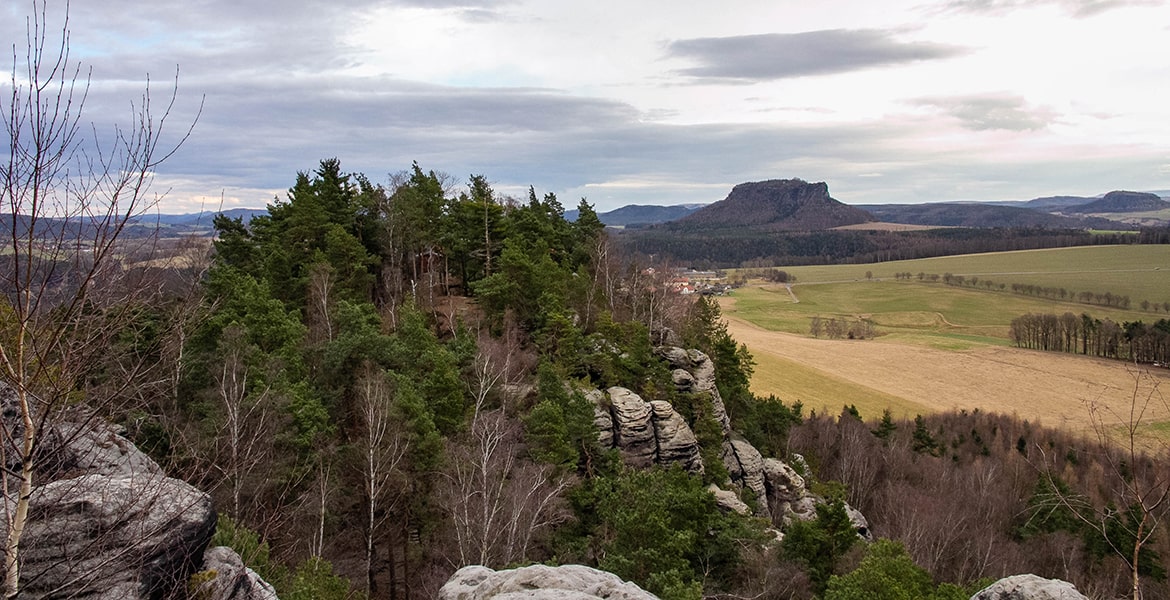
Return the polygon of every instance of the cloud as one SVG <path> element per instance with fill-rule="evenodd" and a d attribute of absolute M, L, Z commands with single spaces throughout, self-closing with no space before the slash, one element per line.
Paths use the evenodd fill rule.
<path fill-rule="evenodd" d="M 880 29 L 838 29 L 786 34 L 779 33 L 713 38 L 695 38 L 671 42 L 668 47 L 671 57 L 696 61 L 698 66 L 682 69 L 681 73 L 692 77 L 756 81 L 847 72 L 882 66 L 953 57 L 965 53 L 965 49 L 951 45 L 927 42 L 903 42 L 896 39 L 897 31 Z"/>
<path fill-rule="evenodd" d="M 977 131 L 995 130 L 1020 131 L 1033 131 L 1045 128 L 1056 120 L 1056 114 L 1050 107 L 1029 107 L 1023 98 L 1016 96 L 986 94 L 962 96 L 920 98 L 911 102 L 915 104 L 935 108 L 959 120 L 965 128 Z"/>
<path fill-rule="evenodd" d="M 981 13 L 1000 14 L 1036 6 L 1055 6 L 1076 17 L 1090 17 L 1110 10 L 1134 6 L 1160 6 L 1164 4 L 1164 0 L 951 0 L 943 4 L 943 12 Z"/>

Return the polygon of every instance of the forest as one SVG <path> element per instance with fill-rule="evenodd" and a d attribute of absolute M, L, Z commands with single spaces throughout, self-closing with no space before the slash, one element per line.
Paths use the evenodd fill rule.
<path fill-rule="evenodd" d="M 585 564 L 613 572 L 664 598 L 822 598 L 897 597 L 964 598 L 997 577 L 1024 572 L 1066 579 L 1099 596 L 1129 594 L 1134 580 L 1148 596 L 1165 593 L 1166 537 L 1157 520 L 1164 516 L 1167 483 L 1154 458 L 1104 439 L 1088 439 L 977 411 L 863 422 L 848 405 L 840 415 L 804 414 L 801 405 L 751 393 L 752 357 L 728 335 L 716 303 L 671 292 L 668 270 L 620 253 L 584 199 L 570 223 L 557 196 L 531 190 L 525 201 L 497 196 L 483 175 L 456 186 L 450 177 L 414 165 L 383 187 L 327 158 L 313 171 L 298 173 L 287 194 L 250 223 L 218 217 L 213 248 L 195 243 L 152 256 L 136 244 L 111 250 L 109 267 L 92 275 L 95 289 L 62 330 L 48 311 L 40 323 L 71 341 L 24 385 L 46 397 L 65 389 L 61 412 L 86 408 L 123 426 L 129 437 L 170 472 L 212 493 L 221 518 L 214 543 L 231 546 L 285 598 L 429 598 L 460 565 Z M 611 444 L 602 443 L 587 392 L 615 386 L 672 406 L 695 434 L 706 469 L 699 473 L 669 466 L 635 467 Z M 724 469 L 727 440 L 741 439 L 795 467 L 822 501 L 809 521 L 721 509 L 708 485 L 731 489 L 749 508 L 761 500 Z M 699 349 L 715 366 L 715 383 L 734 432 L 725 439 L 709 399 L 680 391 L 659 345 Z M 5 348 L 18 347 L 19 302 L 4 311 Z M 859 538 L 845 510 L 851 505 L 867 516 L 875 543 Z M 58 272 L 47 257 L 12 263 L 42 273 Z M 41 277 L 40 290 L 71 290 L 77 280 Z"/>
<path fill-rule="evenodd" d="M 663 225 L 626 231 L 615 235 L 615 243 L 631 252 L 670 258 L 675 262 L 701 268 L 718 268 L 871 263 L 977 253 L 1097 245 L 1164 243 L 1170 242 L 1170 228 L 1150 228 L 1134 233 L 1096 233 L 1081 229 L 1054 229 L 1023 227 L 972 228 L 959 227 L 912 231 L 848 230 L 841 229 L 813 231 L 772 231 L 747 224 L 741 227 L 695 230 L 668 223 Z"/>

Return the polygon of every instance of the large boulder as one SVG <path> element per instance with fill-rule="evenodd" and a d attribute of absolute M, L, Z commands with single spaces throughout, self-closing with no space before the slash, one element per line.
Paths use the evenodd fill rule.
<path fill-rule="evenodd" d="M 607 390 L 610 399 L 615 433 L 613 443 L 621 452 L 623 458 L 626 463 L 639 468 L 647 468 L 656 463 L 657 447 L 654 426 L 652 422 L 653 414 L 652 407 L 638 395 L 624 387 L 612 387 Z"/>
<path fill-rule="evenodd" d="M 204 554 L 204 566 L 199 578 L 197 597 L 203 600 L 278 600 L 275 589 L 251 569 L 246 567 L 237 553 L 229 547 L 219 546 L 208 549 Z"/>
<path fill-rule="evenodd" d="M 21 546 L 21 584 L 23 594 L 31 597 L 103 599 L 148 598 L 164 597 L 195 571 L 215 530 L 216 516 L 208 495 L 179 480 L 160 476 L 114 476 L 94 473 L 52 482 L 34 489 Z"/>
<path fill-rule="evenodd" d="M 567 565 L 556 567 L 535 565 L 516 569 L 497 571 L 481 566 L 468 566 L 457 571 L 439 591 L 438 600 L 656 600 L 658 598 L 632 583 L 625 582 L 615 575 L 580 565 Z"/>
<path fill-rule="evenodd" d="M 714 495 L 718 507 L 727 512 L 733 512 L 748 516 L 751 512 L 750 507 L 740 499 L 738 495 L 733 491 L 721 489 L 713 483 L 706 488 Z"/>
<path fill-rule="evenodd" d="M 973 595 L 970 600 L 1087 600 L 1086 596 L 1079 592 L 1073 584 L 1059 579 L 1047 579 L 1031 574 L 1024 574 L 1003 578 Z"/>
<path fill-rule="evenodd" d="M 697 438 L 683 417 L 675 411 L 670 403 L 663 401 L 651 401 L 655 431 L 655 437 L 658 443 L 657 454 L 657 462 L 664 464 L 678 464 L 690 472 L 703 472 L 704 466 L 701 457 Z"/>
<path fill-rule="evenodd" d="M 766 458 L 763 462 L 763 474 L 767 491 L 767 503 L 774 523 L 782 524 L 797 520 L 807 521 L 815 518 L 815 501 L 807 489 L 804 479 L 789 465 L 775 458 Z"/>
<path fill-rule="evenodd" d="M 761 454 L 752 444 L 740 438 L 734 436 L 728 438 L 723 445 L 722 459 L 733 482 L 752 491 L 763 514 L 768 514 L 768 503 L 764 472 L 764 460 Z"/>
<path fill-rule="evenodd" d="M 180 480 L 167 477 L 161 468 L 113 427 L 90 415 L 78 412 L 67 416 L 73 420 L 46 423 L 39 431 L 35 458 L 36 474 L 20 544 L 20 576 L 21 598 L 139 599 L 172 597 L 186 586 L 189 576 L 198 569 L 217 524 L 210 496 Z M 20 437 L 23 428 L 18 398 L 13 388 L 0 381 L 0 416 L 8 444 Z M 23 465 L 19 451 L 4 452 L 10 494 L 18 491 L 18 475 Z M 10 516 L 17 503 L 15 495 L 6 495 L 3 500 Z M 8 537 L 7 521 L 0 521 L 0 535 Z"/>
<path fill-rule="evenodd" d="M 648 402 L 627 388 L 611 387 L 604 394 L 599 391 L 588 391 L 584 394 L 594 404 L 594 423 L 598 430 L 598 441 L 604 447 L 618 449 L 625 463 L 638 468 L 647 468 L 654 465 L 678 464 L 692 473 L 700 473 L 704 471 L 698 440 L 686 421 L 668 402 L 658 401 Z"/>

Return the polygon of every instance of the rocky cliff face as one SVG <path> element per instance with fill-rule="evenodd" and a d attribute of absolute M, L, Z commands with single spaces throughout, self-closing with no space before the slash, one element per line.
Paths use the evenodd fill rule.
<path fill-rule="evenodd" d="M 713 491 L 719 504 L 727 510 L 746 512 L 749 507 L 738 498 L 738 490 L 750 490 L 756 501 L 759 516 L 769 517 L 778 528 L 797 520 L 810 520 L 816 517 L 815 506 L 825 500 L 807 489 L 804 479 L 789 465 L 774 458 L 766 458 L 750 443 L 734 432 L 723 401 L 715 384 L 715 368 L 710 358 L 698 350 L 663 345 L 655 351 L 672 368 L 672 379 L 679 392 L 700 396 L 710 402 L 713 416 L 723 429 L 721 460 L 730 475 L 730 481 Z M 626 388 L 614 387 L 607 390 L 589 390 L 584 393 L 594 404 L 599 440 L 603 447 L 618 449 L 627 465 L 640 468 L 678 464 L 690 472 L 699 474 L 704 472 L 699 443 L 686 421 L 669 403 L 660 401 L 648 402 Z M 870 539 L 869 525 L 861 513 L 847 506 L 850 516 L 862 537 Z"/>
<path fill-rule="evenodd" d="M 20 572 L 21 597 L 39 598 L 124 599 L 148 599 L 172 597 L 204 563 L 204 552 L 217 526 L 210 496 L 182 481 L 166 476 L 158 465 L 110 426 L 89 418 L 84 425 L 73 423 L 50 424 L 41 430 L 38 467 L 42 476 L 33 488 L 27 524 L 21 539 Z M 0 409 L 7 432 L 20 430 L 13 389 L 0 381 Z M 10 450 L 4 454 L 10 472 L 20 472 L 20 455 Z M 243 597 L 211 593 L 208 600 Z M 4 497 L 10 511 L 16 504 L 15 497 Z M 17 489 L 10 478 L 9 490 Z"/>

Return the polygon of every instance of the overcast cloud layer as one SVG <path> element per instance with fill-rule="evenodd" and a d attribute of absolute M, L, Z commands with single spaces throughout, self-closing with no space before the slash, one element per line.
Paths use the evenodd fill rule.
<path fill-rule="evenodd" d="M 93 71 L 85 115 L 104 132 L 112 122 L 126 123 L 149 75 L 152 98 L 165 98 L 178 77 L 172 136 L 203 107 L 191 139 L 157 172 L 156 191 L 168 191 L 164 212 L 262 205 L 285 193 L 299 171 L 312 171 L 323 158 L 338 157 L 344 168 L 381 183 L 413 162 L 463 180 L 483 173 L 502 194 L 555 191 L 568 206 L 584 196 L 601 211 L 631 204 L 715 202 L 742 181 L 795 177 L 828 183 L 833 196 L 848 203 L 1023 199 L 1058 194 L 1092 195 L 1116 189 L 1170 190 L 1170 7 L 1165 2 L 1106 0 L 982 0 L 796 3 L 744 0 L 720 3 L 655 0 L 636 2 L 354 0 L 209 1 L 73 3 L 69 24 L 71 55 Z M 23 56 L 29 0 L 0 0 L 0 38 Z M 50 0 L 49 22 L 59 28 L 65 2 Z"/>

